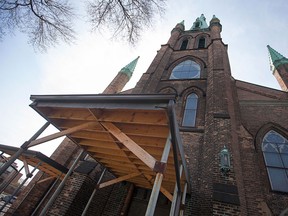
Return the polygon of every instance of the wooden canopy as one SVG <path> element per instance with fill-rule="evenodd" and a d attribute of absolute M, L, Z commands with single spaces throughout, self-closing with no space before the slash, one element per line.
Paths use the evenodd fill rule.
<path fill-rule="evenodd" d="M 68 137 L 80 146 L 86 150 L 89 155 L 102 164 L 117 177 L 114 182 L 125 180 L 133 183 L 137 186 L 152 189 L 156 173 L 163 173 L 164 175 L 161 190 L 167 197 L 172 198 L 168 195 L 173 193 L 176 183 L 182 187 L 186 184 L 187 175 L 187 171 L 179 132 L 174 113 L 174 95 L 105 95 L 32 95 L 31 99 L 33 102 L 30 106 L 62 132 L 67 131 Z M 169 150 L 168 161 L 160 161 L 166 145 L 171 142 L 172 146 Z M 103 187 L 113 183 L 113 181 L 98 185 Z M 181 177 L 179 169 L 182 164 L 184 173 Z M 37 145 L 36 141 L 30 145 Z"/>
<path fill-rule="evenodd" d="M 25 161 L 30 165 L 36 167 L 38 164 L 38 169 L 48 174 L 53 177 L 58 177 L 58 175 L 61 179 L 64 177 L 63 172 L 65 175 L 68 171 L 68 169 L 50 158 L 41 153 L 37 151 L 30 150 L 26 150 L 25 152 L 20 155 L 18 159 L 24 161 Z M 19 149 L 20 148 L 0 144 L 0 151 L 5 153 L 9 155 L 14 155 Z"/>

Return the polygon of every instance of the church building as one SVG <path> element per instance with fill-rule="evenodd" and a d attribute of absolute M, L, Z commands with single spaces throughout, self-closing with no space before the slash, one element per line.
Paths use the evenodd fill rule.
<path fill-rule="evenodd" d="M 29 140 L 23 148 L 23 152 L 31 155 L 26 157 L 27 163 L 36 166 L 37 153 L 30 152 L 28 148 L 61 136 L 67 136 L 51 157 L 52 162 L 43 158 L 39 158 L 40 170 L 8 211 L 9 215 L 49 215 L 53 216 L 74 215 L 116 215 L 140 216 L 189 215 L 288 215 L 288 59 L 269 46 L 268 50 L 272 73 L 283 90 L 278 90 L 234 79 L 232 75 L 227 51 L 228 47 L 221 38 L 222 26 L 219 19 L 214 15 L 209 23 L 203 14 L 193 24 L 191 28 L 185 29 L 184 20 L 175 26 L 167 43 L 162 45 L 148 69 L 142 76 L 133 89 L 122 91 L 125 85 L 133 74 L 139 57 L 123 67 L 102 94 L 86 95 L 31 95 L 31 107 L 51 124 L 58 128 L 60 132 L 44 137 Z M 7 153 L 9 148 L 0 146 L 0 150 Z"/>

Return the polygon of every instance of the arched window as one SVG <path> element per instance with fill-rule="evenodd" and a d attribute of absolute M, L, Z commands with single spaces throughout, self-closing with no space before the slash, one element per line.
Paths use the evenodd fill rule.
<path fill-rule="evenodd" d="M 198 42 L 198 48 L 205 48 L 205 38 L 203 37 L 201 37 Z"/>
<path fill-rule="evenodd" d="M 270 130 L 264 137 L 264 138 L 262 142 L 262 149 L 264 157 L 267 170 L 269 177 L 272 190 L 284 192 L 288 192 L 288 140 L 278 133 L 272 130 Z"/>
<path fill-rule="evenodd" d="M 200 65 L 195 62 L 191 60 L 188 60 L 184 61 L 179 64 L 173 69 L 171 74 L 170 79 L 190 79 L 199 78 L 200 76 Z"/>
<path fill-rule="evenodd" d="M 188 43 L 188 39 L 184 39 L 186 40 L 183 40 L 181 45 L 180 50 L 186 50 L 187 48 Z"/>
<path fill-rule="evenodd" d="M 189 95 L 188 96 L 186 100 L 184 113 L 183 115 L 182 126 L 195 127 L 196 120 L 197 106 L 198 100 L 198 96 L 194 93 L 193 93 Z"/>

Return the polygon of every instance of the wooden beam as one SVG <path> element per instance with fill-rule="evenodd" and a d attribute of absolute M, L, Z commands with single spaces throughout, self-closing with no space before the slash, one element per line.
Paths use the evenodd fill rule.
<path fill-rule="evenodd" d="M 141 175 L 141 173 L 133 173 L 126 175 L 112 180 L 99 184 L 98 188 L 103 188 L 109 186 L 113 184 L 115 184 L 119 182 L 121 182 L 134 177 Z"/>
<path fill-rule="evenodd" d="M 161 185 L 160 190 L 166 197 L 168 199 L 172 202 L 173 198 L 173 195 L 167 190 L 162 186 Z"/>
<path fill-rule="evenodd" d="M 43 111 L 41 112 L 47 113 L 47 117 L 50 119 L 58 119 L 77 120 L 84 120 L 91 121 L 95 120 L 95 119 L 91 113 L 86 109 L 80 108 L 68 108 L 70 109 L 62 108 L 52 108 L 54 109 L 44 107 L 40 109 Z"/>
<path fill-rule="evenodd" d="M 166 115 L 166 111 L 162 110 L 161 112 L 160 110 L 154 111 L 132 110 L 122 110 L 120 109 L 116 111 L 115 110 L 103 109 L 99 111 L 99 109 L 91 109 L 91 112 L 96 116 L 97 116 L 99 121 L 111 122 L 139 124 L 150 125 L 168 125 L 168 119 Z"/>
<path fill-rule="evenodd" d="M 67 135 L 83 129 L 96 125 L 96 123 L 94 122 L 88 122 L 71 128 L 66 129 L 66 130 L 55 133 L 38 139 L 31 141 L 29 145 L 28 144 L 28 148 L 51 140 Z"/>
<path fill-rule="evenodd" d="M 169 127 L 155 124 L 153 125 L 147 125 L 141 124 L 143 125 L 137 124 L 118 124 L 118 129 L 120 130 L 126 134 L 132 135 L 145 136 L 159 138 L 167 138 L 167 137 L 169 133 Z"/>
<path fill-rule="evenodd" d="M 28 176 L 30 173 L 28 165 L 28 163 L 25 157 L 24 157 L 23 161 L 22 159 L 24 166 L 26 176 Z"/>
<path fill-rule="evenodd" d="M 173 198 L 172 194 L 166 189 L 162 186 L 161 185 L 160 190 L 166 197 L 168 199 L 172 202 Z M 152 184 L 154 183 L 154 178 L 152 176 L 148 175 L 144 175 L 147 180 Z"/>
<path fill-rule="evenodd" d="M 101 122 L 102 125 L 116 138 L 125 146 L 142 161 L 151 169 L 153 170 L 156 162 L 156 159 L 138 145 L 131 139 L 114 125 L 113 123 L 105 122 Z"/>
<path fill-rule="evenodd" d="M 126 156 L 126 157 L 130 162 L 138 171 L 140 173 L 142 173 L 139 169 L 137 165 L 134 163 L 134 159 L 131 159 L 131 156 L 128 155 L 127 152 L 123 151 L 123 148 L 121 147 L 120 146 L 116 141 L 117 140 L 114 140 L 111 136 L 111 139 L 113 139 L 118 148 L 121 149 Z M 96 120 L 98 121 L 98 117 L 103 113 L 102 110 L 94 110 L 94 111 L 93 113 L 91 109 L 90 112 L 94 114 Z M 147 180 L 147 184 L 152 186 L 152 184 L 146 179 L 145 175 L 143 175 L 145 180 Z M 144 186 L 143 183 L 139 185 L 143 186 L 142 187 Z M 115 156 L 112 159 L 113 161 L 116 156 Z M 103 128 L 104 130 L 104 127 L 102 124 Z M 141 161 L 143 163 L 140 159 L 139 161 Z M 118 173 L 117 170 L 116 173 Z M 110 136 L 110 133 L 109 134 Z"/>
<path fill-rule="evenodd" d="M 52 177 L 48 177 L 39 181 L 36 182 L 36 184 L 39 184 L 49 180 L 57 178 L 54 176 L 50 176 Z"/>

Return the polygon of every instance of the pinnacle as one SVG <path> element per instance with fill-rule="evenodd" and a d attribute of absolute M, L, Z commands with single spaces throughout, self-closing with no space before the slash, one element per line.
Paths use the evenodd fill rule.
<path fill-rule="evenodd" d="M 137 64 L 138 60 L 140 57 L 139 55 L 137 58 L 132 61 L 124 67 L 121 69 L 119 73 L 122 72 L 120 73 L 124 73 L 128 75 L 129 79 L 130 79 L 134 71 Z"/>
<path fill-rule="evenodd" d="M 288 64 L 288 59 L 282 55 L 278 52 L 268 45 L 267 46 L 269 54 L 270 63 L 271 67 L 271 69 L 277 68 L 279 66 L 283 64 Z"/>

